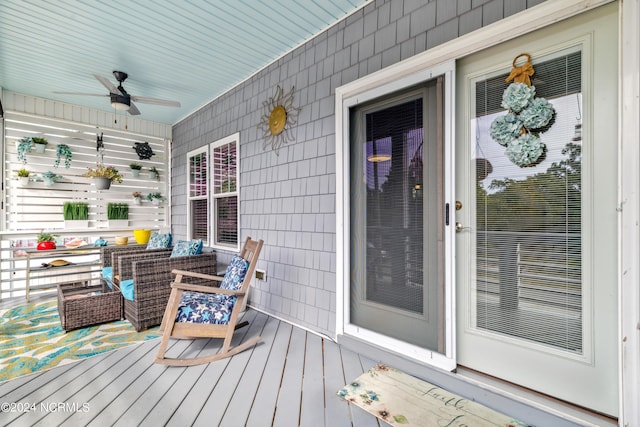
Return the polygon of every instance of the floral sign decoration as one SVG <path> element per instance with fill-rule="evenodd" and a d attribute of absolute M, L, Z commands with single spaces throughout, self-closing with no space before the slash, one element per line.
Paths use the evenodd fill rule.
<path fill-rule="evenodd" d="M 535 98 L 536 89 L 531 84 L 530 77 L 535 73 L 531 63 L 531 57 L 527 54 L 519 54 L 513 61 L 513 69 L 505 81 L 508 82 L 513 81 L 505 90 L 503 94 L 502 106 L 508 110 L 507 114 L 496 118 L 490 126 L 490 136 L 501 145 L 506 147 L 505 154 L 513 163 L 521 167 L 533 166 L 543 160 L 547 148 L 540 138 L 540 134 L 551 121 L 555 113 L 553 106 L 544 98 Z M 527 60 L 523 66 L 516 66 L 516 62 L 521 56 L 526 56 Z"/>

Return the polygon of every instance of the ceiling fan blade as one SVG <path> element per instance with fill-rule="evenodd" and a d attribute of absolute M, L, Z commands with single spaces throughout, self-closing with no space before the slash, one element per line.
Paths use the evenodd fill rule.
<path fill-rule="evenodd" d="M 177 107 L 181 107 L 180 102 L 153 98 L 136 96 L 131 96 L 131 100 L 142 103 L 159 105 L 164 106 Z"/>
<path fill-rule="evenodd" d="M 119 95 L 123 95 L 121 91 L 116 87 L 105 77 L 99 75 L 93 74 L 94 77 L 110 91 L 110 93 L 118 94 Z"/>
<path fill-rule="evenodd" d="M 130 105 L 128 112 L 131 115 L 138 115 L 142 114 L 140 112 L 133 102 L 131 102 Z"/>
<path fill-rule="evenodd" d="M 89 93 L 71 92 L 59 91 L 55 91 L 51 93 L 59 94 L 70 95 L 90 96 L 98 96 L 103 97 L 108 96 L 110 95 L 101 94 Z"/>

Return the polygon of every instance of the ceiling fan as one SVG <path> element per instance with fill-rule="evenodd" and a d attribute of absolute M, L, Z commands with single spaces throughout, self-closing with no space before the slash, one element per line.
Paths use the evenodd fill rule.
<path fill-rule="evenodd" d="M 153 98 L 129 95 L 121 84 L 129 77 L 127 73 L 120 71 L 113 71 L 114 76 L 118 82 L 118 87 L 114 86 L 106 77 L 94 74 L 93 76 L 104 86 L 109 90 L 109 95 L 88 93 L 68 92 L 53 92 L 59 94 L 67 94 L 89 96 L 109 96 L 113 108 L 126 111 L 132 115 L 139 115 L 140 111 L 132 101 L 149 104 L 174 107 L 178 107 L 182 106 L 179 102 Z"/>

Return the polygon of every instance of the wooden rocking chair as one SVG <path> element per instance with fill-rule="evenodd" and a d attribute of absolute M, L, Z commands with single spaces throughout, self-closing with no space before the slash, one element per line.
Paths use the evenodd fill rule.
<path fill-rule="evenodd" d="M 247 237 L 241 252 L 233 257 L 227 269 L 224 277 L 203 274 L 180 270 L 173 270 L 176 275 L 160 329 L 163 334 L 159 350 L 154 362 L 174 366 L 187 366 L 207 363 L 234 355 L 258 343 L 260 339 L 259 335 L 231 349 L 231 342 L 235 330 L 249 324 L 245 321 L 238 323 L 238 319 L 252 279 L 260 252 L 263 244 L 262 240 L 256 241 Z M 165 356 L 170 338 L 182 339 L 203 338 L 225 338 L 222 347 L 216 354 L 189 359 L 179 358 L 169 358 Z M 182 283 L 183 276 L 220 282 L 218 286 L 210 286 Z"/>

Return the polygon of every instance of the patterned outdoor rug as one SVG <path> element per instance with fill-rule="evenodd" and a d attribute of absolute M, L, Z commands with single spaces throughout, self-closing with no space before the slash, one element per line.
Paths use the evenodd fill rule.
<path fill-rule="evenodd" d="M 61 326 L 56 301 L 34 304 L 33 303 L 0 311 L 0 382 L 48 369 L 159 337 L 158 327 L 138 333 L 128 321 L 118 321 L 65 332 Z"/>
<path fill-rule="evenodd" d="M 504 415 L 475 402 L 470 401 L 431 384 L 384 365 L 379 364 L 350 383 L 337 392 L 338 396 L 354 404 L 391 425 L 432 427 L 430 426 L 519 427 L 526 427 L 526 424 Z"/>

